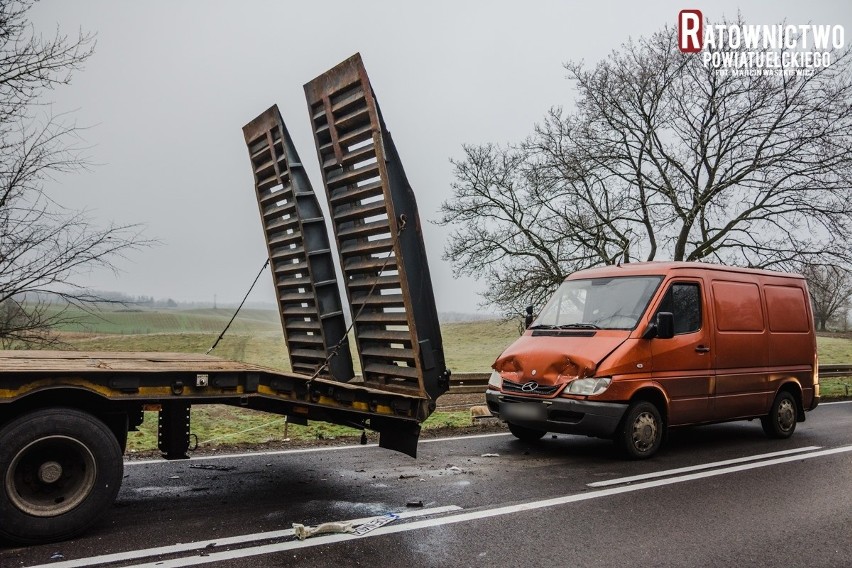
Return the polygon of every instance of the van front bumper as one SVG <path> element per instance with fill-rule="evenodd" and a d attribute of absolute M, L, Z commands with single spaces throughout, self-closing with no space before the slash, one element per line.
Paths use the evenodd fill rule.
<path fill-rule="evenodd" d="M 551 399 L 537 399 L 508 395 L 489 389 L 486 393 L 486 401 L 490 412 L 501 420 L 529 428 L 550 432 L 585 435 L 604 438 L 612 438 L 627 409 L 627 404 L 597 402 L 559 398 Z"/>

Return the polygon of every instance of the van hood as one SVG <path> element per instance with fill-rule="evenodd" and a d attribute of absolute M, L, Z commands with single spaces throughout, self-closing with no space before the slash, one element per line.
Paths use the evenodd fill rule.
<path fill-rule="evenodd" d="M 521 383 L 529 381 L 552 385 L 562 384 L 579 377 L 593 376 L 596 368 L 607 356 L 627 339 L 628 334 L 609 335 L 599 332 L 594 336 L 534 336 L 530 333 L 523 335 L 505 350 L 495 362 L 493 368 L 506 374 L 508 379 Z"/>

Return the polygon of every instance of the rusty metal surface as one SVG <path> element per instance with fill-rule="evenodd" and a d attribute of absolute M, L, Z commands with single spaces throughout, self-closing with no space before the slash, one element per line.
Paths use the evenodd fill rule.
<path fill-rule="evenodd" d="M 345 288 L 354 318 L 354 334 L 366 384 L 378 388 L 436 398 L 448 388 L 449 373 L 446 369 L 437 314 L 416 202 L 395 147 L 385 125 L 360 56 L 357 54 L 305 85 L 305 92 L 345 282 Z"/>
<path fill-rule="evenodd" d="M 277 107 L 273 106 L 243 128 L 254 177 L 256 194 L 269 256 L 284 333 L 293 372 L 313 375 L 321 366 L 337 347 L 336 353 L 318 375 L 345 382 L 350 381 L 354 375 L 337 280 L 323 216 L 314 192 Z"/>

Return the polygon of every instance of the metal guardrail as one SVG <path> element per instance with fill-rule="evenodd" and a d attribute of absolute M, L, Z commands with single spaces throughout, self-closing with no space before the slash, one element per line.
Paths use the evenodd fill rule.
<path fill-rule="evenodd" d="M 819 365 L 819 376 L 827 378 L 834 377 L 843 377 L 847 376 L 852 377 L 852 364 L 841 364 L 839 365 Z"/>
<path fill-rule="evenodd" d="M 484 393 L 489 379 L 490 373 L 454 373 L 451 377 L 450 384 L 450 388 L 447 394 L 473 394 Z M 840 377 L 852 376 L 852 364 L 819 365 L 819 376 L 823 378 Z"/>
<path fill-rule="evenodd" d="M 490 373 L 455 373 L 451 375 L 450 382 L 450 387 L 446 394 L 477 394 L 484 393 L 490 376 Z"/>

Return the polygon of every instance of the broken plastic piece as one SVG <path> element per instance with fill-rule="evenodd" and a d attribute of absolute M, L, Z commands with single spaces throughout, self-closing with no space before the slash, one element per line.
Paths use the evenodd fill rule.
<path fill-rule="evenodd" d="M 399 516 L 393 513 L 387 513 L 368 522 L 360 525 L 353 531 L 356 536 L 361 536 L 368 533 L 393 521 L 399 519 Z"/>
<path fill-rule="evenodd" d="M 306 526 L 302 524 L 293 523 L 294 535 L 300 540 L 304 540 L 309 537 L 321 534 L 333 534 L 350 533 L 354 532 L 353 527 L 351 522 L 326 522 L 314 527 Z"/>
<path fill-rule="evenodd" d="M 496 453 L 485 453 L 480 455 L 482 456 L 480 457 L 500 457 L 500 454 Z"/>

